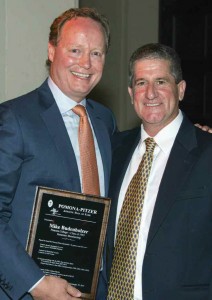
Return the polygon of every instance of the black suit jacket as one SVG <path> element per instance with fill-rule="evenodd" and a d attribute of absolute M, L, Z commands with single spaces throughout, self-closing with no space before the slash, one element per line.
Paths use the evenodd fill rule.
<path fill-rule="evenodd" d="M 36 186 L 44 186 L 59 189 L 81 192 L 79 175 L 75 155 L 65 126 L 61 115 L 46 80 L 39 88 L 23 96 L 0 105 L 0 299 L 18 299 L 26 293 L 43 275 L 41 271 L 25 251 Z M 111 146 L 110 139 L 116 129 L 116 123 L 110 110 L 98 103 L 88 99 L 86 105 L 95 133 L 103 162 L 105 185 L 105 194 L 108 190 L 111 162 Z M 23 299 L 30 297 L 26 295 Z"/>
<path fill-rule="evenodd" d="M 212 299 L 211 281 L 212 277 L 212 136 L 196 128 L 185 116 L 176 138 L 162 178 L 158 193 L 151 223 L 143 265 L 142 278 L 143 300 L 207 300 Z M 114 137 L 113 148 L 113 163 L 109 197 L 113 198 L 110 216 L 105 253 L 107 276 L 108 281 L 112 261 L 114 246 L 114 234 L 118 195 L 127 167 L 140 138 L 140 128 L 126 132 L 120 133 Z"/>

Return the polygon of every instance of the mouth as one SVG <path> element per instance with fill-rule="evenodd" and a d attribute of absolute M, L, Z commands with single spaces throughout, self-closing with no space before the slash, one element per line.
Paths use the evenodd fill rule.
<path fill-rule="evenodd" d="M 92 76 L 90 75 L 92 74 L 85 74 L 72 71 L 71 73 L 75 76 L 81 79 L 87 79 Z"/>
<path fill-rule="evenodd" d="M 153 107 L 160 106 L 160 103 L 146 103 L 145 106 L 149 107 Z"/>

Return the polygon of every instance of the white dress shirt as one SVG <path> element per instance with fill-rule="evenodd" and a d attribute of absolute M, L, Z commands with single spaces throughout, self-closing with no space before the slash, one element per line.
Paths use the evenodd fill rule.
<path fill-rule="evenodd" d="M 48 84 L 51 91 L 57 104 L 63 119 L 73 148 L 77 162 L 80 178 L 82 188 L 82 181 L 81 170 L 80 155 L 78 138 L 79 116 L 75 114 L 72 110 L 77 104 L 83 105 L 85 108 L 86 104 L 86 99 L 82 100 L 80 103 L 76 103 L 76 102 L 69 98 L 64 94 L 62 92 L 55 84 L 49 76 L 48 80 Z M 100 190 L 101 196 L 105 196 L 105 189 L 104 176 L 103 165 L 100 152 L 93 128 L 88 113 L 87 113 L 92 130 L 94 139 L 95 147 L 97 162 L 99 177 L 100 186 Z"/>
<path fill-rule="evenodd" d="M 140 227 L 137 256 L 136 265 L 136 275 L 135 279 L 134 300 L 142 300 L 142 268 L 148 235 L 154 208 L 160 184 L 166 165 L 170 152 L 179 129 L 183 119 L 182 113 L 180 110 L 178 116 L 169 124 L 158 133 L 154 138 L 156 145 L 153 156 L 153 161 L 151 170 L 147 185 L 144 202 Z M 128 167 L 122 184 L 118 200 L 116 224 L 116 230 L 117 228 L 118 220 L 126 191 L 129 184 L 138 167 L 143 155 L 145 151 L 145 144 L 144 140 L 148 137 L 148 135 L 141 124 L 141 139 L 138 145 L 135 150 Z"/>

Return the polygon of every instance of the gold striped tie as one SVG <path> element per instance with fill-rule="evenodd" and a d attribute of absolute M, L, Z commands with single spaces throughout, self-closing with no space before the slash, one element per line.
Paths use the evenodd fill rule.
<path fill-rule="evenodd" d="M 134 287 L 136 268 L 136 262 L 138 241 L 141 219 L 144 199 L 148 180 L 152 164 L 154 148 L 156 144 L 153 138 L 148 138 L 145 140 L 146 150 L 137 171 L 133 177 L 128 187 L 121 211 L 118 223 L 116 240 L 113 260 L 109 284 L 108 300 L 134 300 Z"/>
<path fill-rule="evenodd" d="M 95 149 L 94 140 L 92 130 L 90 126 L 85 107 L 81 105 L 77 105 L 72 109 L 74 113 L 78 115 L 80 118 L 79 128 L 78 135 L 80 154 L 81 169 L 82 179 L 82 187 L 83 193 L 95 195 L 100 195 L 99 179 L 97 163 Z"/>

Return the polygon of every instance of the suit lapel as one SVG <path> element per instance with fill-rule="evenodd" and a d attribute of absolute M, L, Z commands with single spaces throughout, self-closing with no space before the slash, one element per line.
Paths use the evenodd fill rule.
<path fill-rule="evenodd" d="M 198 151 L 195 133 L 194 125 L 184 117 L 184 120 L 179 131 L 170 154 L 163 176 L 161 182 L 159 190 L 157 197 L 152 219 L 149 233 L 148 237 L 147 246 L 149 245 L 169 212 L 173 204 L 176 200 L 178 194 L 186 179 L 189 175 L 191 171 L 193 165 L 196 160 L 198 155 Z"/>
<path fill-rule="evenodd" d="M 55 101 L 48 87 L 49 86 L 44 86 L 45 88 L 40 90 L 40 99 L 42 103 L 45 103 L 45 109 L 41 112 L 41 116 L 53 141 L 58 152 L 58 159 L 62 162 L 64 170 L 66 181 L 70 183 L 70 187 L 72 190 L 80 192 L 81 191 L 79 175 L 77 164 L 73 148 L 70 141 L 66 128 L 59 110 Z"/>

